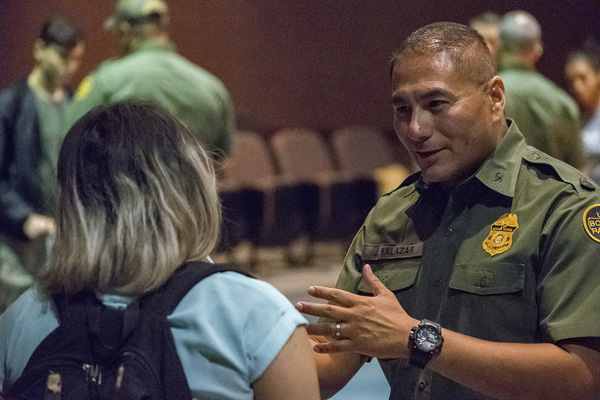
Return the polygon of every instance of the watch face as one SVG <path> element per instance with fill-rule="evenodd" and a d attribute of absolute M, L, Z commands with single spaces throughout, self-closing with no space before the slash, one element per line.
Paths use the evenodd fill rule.
<path fill-rule="evenodd" d="M 426 351 L 431 351 L 435 349 L 440 344 L 441 340 L 441 335 L 434 327 L 425 325 L 420 327 L 417 331 L 415 337 L 415 342 L 419 349 Z"/>

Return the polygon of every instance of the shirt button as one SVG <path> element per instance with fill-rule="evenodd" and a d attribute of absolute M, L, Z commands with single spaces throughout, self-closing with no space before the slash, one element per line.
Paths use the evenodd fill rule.
<path fill-rule="evenodd" d="M 418 385 L 418 387 L 420 390 L 424 390 L 427 386 L 429 384 L 425 381 L 420 381 Z"/>
<path fill-rule="evenodd" d="M 532 156 L 533 159 L 537 160 L 541 158 L 541 157 L 538 153 L 534 153 Z"/>
<path fill-rule="evenodd" d="M 486 277 L 482 277 L 479 282 L 479 286 L 481 287 L 485 287 L 487 284 L 487 279 Z"/>
<path fill-rule="evenodd" d="M 439 288 L 441 285 L 441 281 L 440 279 L 436 279 L 433 283 L 434 287 Z"/>
<path fill-rule="evenodd" d="M 448 228 L 447 230 L 446 228 L 445 235 L 449 237 L 449 236 L 453 235 L 454 231 L 454 229 L 452 228 Z"/>

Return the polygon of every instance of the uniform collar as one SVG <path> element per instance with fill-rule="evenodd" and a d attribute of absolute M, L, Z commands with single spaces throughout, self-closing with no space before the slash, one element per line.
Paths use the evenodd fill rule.
<path fill-rule="evenodd" d="M 525 152 L 527 148 L 525 140 L 514 121 L 506 120 L 509 126 L 506 133 L 493 153 L 482 165 L 476 173 L 474 177 L 490 189 L 508 197 L 514 196 L 518 172 Z"/>
<path fill-rule="evenodd" d="M 171 51 L 175 52 L 176 48 L 173 42 L 168 39 L 164 38 L 157 38 L 153 39 L 149 39 L 140 44 L 139 47 L 134 51 L 137 52 L 157 49 Z"/>
<path fill-rule="evenodd" d="M 510 197 L 514 196 L 518 172 L 523 158 L 526 154 L 527 146 L 524 138 L 513 120 L 507 119 L 508 129 L 493 153 L 489 156 L 475 173 L 457 186 L 453 191 L 460 192 L 476 180 L 482 183 L 486 187 L 505 196 Z M 440 185 L 424 183 L 422 174 L 419 172 L 406 179 L 400 187 L 410 185 L 412 182 L 417 192 L 422 193 Z"/>

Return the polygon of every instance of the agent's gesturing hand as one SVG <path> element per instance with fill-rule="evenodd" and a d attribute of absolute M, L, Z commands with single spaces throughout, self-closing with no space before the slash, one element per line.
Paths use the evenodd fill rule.
<path fill-rule="evenodd" d="M 383 358 L 409 358 L 408 336 L 411 328 L 418 325 L 419 321 L 410 317 L 405 311 L 392 292 L 388 290 L 372 272 L 371 268 L 368 264 L 363 267 L 363 277 L 373 292 L 373 297 L 356 295 L 339 289 L 317 286 L 313 286 L 308 289 L 308 293 L 313 297 L 327 300 L 328 304 L 304 302 L 298 302 L 295 307 L 302 313 L 327 319 L 308 326 L 308 332 L 312 335 L 324 336 L 328 339 L 315 344 L 313 350 L 319 353 L 354 352 L 372 357 Z"/>

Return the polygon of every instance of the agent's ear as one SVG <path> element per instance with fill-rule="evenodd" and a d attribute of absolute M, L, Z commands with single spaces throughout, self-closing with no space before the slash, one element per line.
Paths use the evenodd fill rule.
<path fill-rule="evenodd" d="M 543 54 L 544 50 L 543 46 L 541 42 L 539 42 L 535 44 L 534 49 L 536 57 L 536 63 Z"/>
<path fill-rule="evenodd" d="M 504 120 L 505 94 L 505 88 L 502 80 L 499 76 L 495 76 L 489 81 L 490 89 L 489 95 L 492 102 L 492 112 L 496 118 Z"/>
<path fill-rule="evenodd" d="M 44 41 L 40 39 L 36 39 L 34 42 L 33 49 L 33 56 L 35 61 L 38 62 L 43 56 L 44 51 L 45 47 Z"/>
<path fill-rule="evenodd" d="M 131 29 L 131 26 L 129 22 L 125 21 L 119 21 L 115 28 L 118 34 L 120 35 L 124 35 L 130 33 Z"/>

